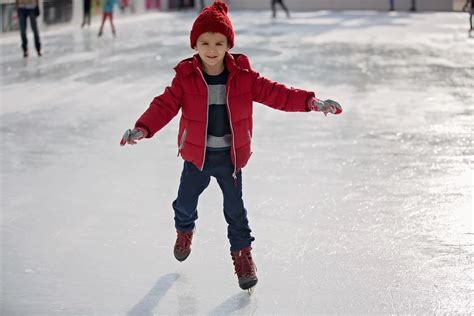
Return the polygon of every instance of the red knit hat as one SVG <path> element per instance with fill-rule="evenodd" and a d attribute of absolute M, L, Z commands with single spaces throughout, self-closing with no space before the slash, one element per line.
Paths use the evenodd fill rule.
<path fill-rule="evenodd" d="M 226 4 L 222 2 L 216 1 L 210 6 L 205 8 L 199 15 L 196 19 L 193 25 L 190 35 L 190 40 L 191 48 L 195 48 L 197 40 L 200 35 L 207 32 L 217 32 L 222 34 L 227 37 L 230 48 L 234 47 L 234 32 L 232 24 L 227 14 L 228 8 Z"/>

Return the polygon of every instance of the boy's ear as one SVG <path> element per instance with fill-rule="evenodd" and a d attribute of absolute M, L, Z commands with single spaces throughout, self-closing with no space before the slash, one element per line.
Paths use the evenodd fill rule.
<path fill-rule="evenodd" d="M 197 52 L 198 52 L 197 46 L 196 45 L 193 49 Z"/>

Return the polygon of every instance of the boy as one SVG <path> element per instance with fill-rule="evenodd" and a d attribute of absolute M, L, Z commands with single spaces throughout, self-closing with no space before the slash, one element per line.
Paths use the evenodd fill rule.
<path fill-rule="evenodd" d="M 228 227 L 228 238 L 231 245 L 230 249 L 240 287 L 245 290 L 257 285 L 256 267 L 251 256 L 251 243 L 254 239 L 248 224 L 247 213 L 242 198 L 242 169 L 247 163 L 251 155 L 252 119 L 252 102 L 256 101 L 277 109 L 290 112 L 299 112 L 320 111 L 327 113 L 339 114 L 343 111 L 338 103 L 330 100 L 322 101 L 315 98 L 313 92 L 290 88 L 262 77 L 252 69 L 246 56 L 227 53 L 234 45 L 234 33 L 232 25 L 227 15 L 227 6 L 219 1 L 204 9 L 194 22 L 190 36 L 191 47 L 198 53 L 192 57 L 182 61 L 175 68 L 176 74 L 170 86 L 166 88 L 163 94 L 154 98 L 149 107 L 136 123 L 134 130 L 127 130 L 120 144 L 136 144 L 137 140 L 151 137 L 168 123 L 181 109 L 182 113 L 179 125 L 178 142 L 178 154 L 185 160 L 177 197 L 173 204 L 177 237 L 174 249 L 175 258 L 182 262 L 189 256 L 197 215 L 197 205 L 199 196 L 209 184 L 211 176 L 216 178 L 224 197 L 224 214 Z"/>

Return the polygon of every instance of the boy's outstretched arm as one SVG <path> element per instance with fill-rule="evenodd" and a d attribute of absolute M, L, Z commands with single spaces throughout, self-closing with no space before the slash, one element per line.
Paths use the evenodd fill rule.
<path fill-rule="evenodd" d="M 308 100 L 315 97 L 315 93 L 286 86 L 285 85 L 271 80 L 261 76 L 258 72 L 253 72 L 253 79 L 252 88 L 253 100 L 279 110 L 287 112 L 308 112 L 312 110 L 307 105 Z"/>
<path fill-rule="evenodd" d="M 342 113 L 342 108 L 338 102 L 331 100 L 320 100 L 316 98 L 314 92 L 306 91 L 301 89 L 291 88 L 287 87 L 281 83 L 275 82 L 259 75 L 259 74 L 255 72 L 253 73 L 254 79 L 252 89 L 253 97 L 254 101 L 261 103 L 276 109 L 288 112 L 297 112 L 320 111 L 327 115 L 327 113 L 338 114 Z"/>
<path fill-rule="evenodd" d="M 182 86 L 179 79 L 175 77 L 170 86 L 166 88 L 162 94 L 154 98 L 149 107 L 141 116 L 137 121 L 134 128 L 126 131 L 119 144 L 123 146 L 126 144 L 136 144 L 136 141 L 145 138 L 150 138 L 168 123 L 178 113 L 181 106 L 181 100 L 183 93 Z"/>

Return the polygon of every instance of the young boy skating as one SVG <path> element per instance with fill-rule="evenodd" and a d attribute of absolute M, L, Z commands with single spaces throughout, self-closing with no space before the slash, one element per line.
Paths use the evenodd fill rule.
<path fill-rule="evenodd" d="M 228 237 L 230 244 L 230 250 L 239 284 L 242 289 L 252 288 L 257 282 L 256 267 L 251 255 L 251 245 L 253 241 L 242 196 L 242 171 L 251 156 L 251 146 L 253 122 L 252 117 L 253 101 L 258 102 L 279 110 L 290 112 L 321 111 L 325 114 L 329 113 L 338 114 L 343 110 L 337 102 L 329 100 L 324 101 L 316 99 L 314 93 L 299 89 L 291 88 L 265 78 L 251 68 L 247 56 L 239 54 L 232 54 L 228 52 L 234 45 L 234 33 L 232 25 L 227 15 L 227 7 L 224 3 L 216 2 L 212 5 L 204 9 L 194 22 L 190 35 L 190 44 L 197 54 L 180 62 L 175 68 L 176 74 L 170 86 L 160 95 L 154 98 L 149 107 L 136 122 L 134 129 L 127 130 L 121 141 L 121 145 L 132 144 L 143 138 L 150 138 L 168 123 L 181 110 L 177 145 L 179 154 L 185 160 L 177 196 L 173 204 L 177 237 L 174 249 L 174 255 L 178 261 L 183 261 L 189 256 L 196 221 L 198 217 L 197 206 L 199 197 L 209 184 L 211 176 L 216 178 L 224 196 L 224 214 L 228 227 Z"/>

